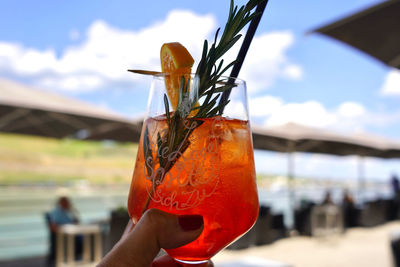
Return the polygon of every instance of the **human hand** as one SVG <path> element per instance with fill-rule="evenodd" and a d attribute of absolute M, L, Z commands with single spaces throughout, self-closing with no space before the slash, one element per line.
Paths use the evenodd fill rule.
<path fill-rule="evenodd" d="M 190 215 L 178 216 L 155 209 L 152 209 L 145 212 L 137 224 L 133 227 L 128 225 L 128 229 L 121 239 L 99 264 L 98 267 L 112 267 L 114 266 L 123 267 L 127 266 L 132 267 L 147 267 L 151 266 L 156 267 L 173 267 L 182 266 L 177 263 L 173 259 L 166 255 L 157 259 L 153 262 L 161 248 L 168 249 L 176 248 L 191 242 L 197 238 L 201 233 L 203 229 L 203 218 L 199 215 Z M 207 264 L 204 266 L 213 266 Z"/>

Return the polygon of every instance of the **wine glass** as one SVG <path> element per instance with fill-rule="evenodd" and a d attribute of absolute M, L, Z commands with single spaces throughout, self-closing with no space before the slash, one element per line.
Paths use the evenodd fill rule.
<path fill-rule="evenodd" d="M 146 210 L 154 208 L 178 215 L 203 215 L 204 230 L 196 240 L 179 248 L 166 250 L 168 254 L 176 260 L 184 263 L 195 264 L 205 262 L 221 250 L 248 231 L 256 221 L 259 209 L 251 131 L 248 116 L 246 84 L 243 80 L 222 76 L 215 85 L 206 90 L 213 90 L 199 98 L 199 90 L 200 78 L 193 74 L 184 75 L 180 80 L 179 89 L 171 87 L 171 79 L 177 78 L 162 74 L 153 76 L 146 117 L 143 126 L 128 201 L 128 211 L 135 224 Z M 171 107 L 170 89 L 179 91 L 178 107 Z"/>

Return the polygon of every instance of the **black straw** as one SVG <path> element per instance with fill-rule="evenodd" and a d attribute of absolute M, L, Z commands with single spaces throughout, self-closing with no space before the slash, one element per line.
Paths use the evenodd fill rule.
<path fill-rule="evenodd" d="M 255 12 L 256 14 L 260 14 L 253 18 L 249 26 L 242 44 L 237 57 L 236 62 L 233 67 L 231 72 L 230 77 L 235 78 L 237 78 L 247 53 L 260 21 L 263 13 L 268 2 L 268 0 L 265 0 L 257 5 Z M 226 102 L 229 97 L 231 90 L 227 90 L 223 92 L 219 104 Z"/>

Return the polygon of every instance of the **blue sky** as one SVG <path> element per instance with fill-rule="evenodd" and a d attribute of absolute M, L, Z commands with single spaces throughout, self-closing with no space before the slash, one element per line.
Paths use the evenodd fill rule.
<path fill-rule="evenodd" d="M 136 116 L 145 113 L 149 80 L 126 73 L 127 68 L 160 69 L 158 61 L 159 50 L 163 42 L 178 41 L 185 45 L 198 61 L 203 39 L 212 37 L 216 28 L 224 25 L 229 5 L 229 0 L 211 1 L 207 0 L 131 1 L 120 0 L 56 1 L 3 0 L 0 12 L 0 77 L 18 81 L 40 88 L 79 98 L 129 116 Z M 306 32 L 381 1 L 371 0 L 310 0 L 304 1 L 282 0 L 270 0 L 240 75 L 247 82 L 252 123 L 269 127 L 292 121 L 310 126 L 350 133 L 357 132 L 367 132 L 392 138 L 400 138 L 400 74 L 361 52 L 323 36 Z M 301 175 L 345 178 L 356 175 L 356 158 L 298 154 L 296 158 L 297 173 Z M 263 172 L 284 173 L 286 169 L 285 154 L 257 152 L 257 168 Z M 369 158 L 366 163 L 367 175 L 373 178 L 386 179 L 393 170 L 400 173 L 399 160 L 384 161 Z M 241 5 L 246 1 L 235 1 Z"/>

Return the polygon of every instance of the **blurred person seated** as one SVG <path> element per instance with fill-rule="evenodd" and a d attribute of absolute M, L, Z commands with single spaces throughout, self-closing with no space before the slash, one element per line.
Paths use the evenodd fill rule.
<path fill-rule="evenodd" d="M 394 220 L 400 218 L 400 182 L 398 177 L 396 173 L 393 172 L 390 177 L 390 182 L 392 189 L 393 194 L 392 195 L 389 206 L 387 209 L 387 220 Z"/>
<path fill-rule="evenodd" d="M 57 229 L 60 225 L 71 224 L 78 224 L 79 222 L 78 214 L 76 210 L 72 205 L 68 197 L 63 196 L 58 199 L 56 207 L 49 213 L 50 227 L 52 231 L 56 231 Z"/>
<path fill-rule="evenodd" d="M 344 207 L 354 207 L 354 201 L 352 197 L 347 189 L 345 189 L 343 193 L 343 197 L 342 204 Z"/>
<path fill-rule="evenodd" d="M 347 189 L 345 189 L 343 193 L 342 205 L 344 221 L 344 225 L 346 228 L 349 227 L 353 227 L 358 225 L 358 217 L 359 211 L 355 206 L 354 200 Z"/>
<path fill-rule="evenodd" d="M 332 199 L 330 191 L 326 191 L 324 198 L 321 204 L 324 205 L 332 205 L 334 204 Z"/>
<path fill-rule="evenodd" d="M 399 179 L 396 173 L 392 173 L 391 178 L 391 184 L 393 192 L 393 195 L 395 200 L 399 200 L 400 184 Z"/>
<path fill-rule="evenodd" d="M 58 199 L 56 203 L 56 207 L 51 211 L 46 213 L 45 216 L 50 233 L 49 238 L 50 243 L 49 246 L 49 253 L 47 261 L 48 266 L 53 266 L 55 261 L 56 239 L 56 233 L 60 226 L 68 224 L 79 224 L 79 217 L 77 211 L 73 206 L 70 201 L 68 197 L 63 196 Z M 82 256 L 83 236 L 76 236 L 75 241 L 75 255 L 77 259 L 81 258 Z"/>

